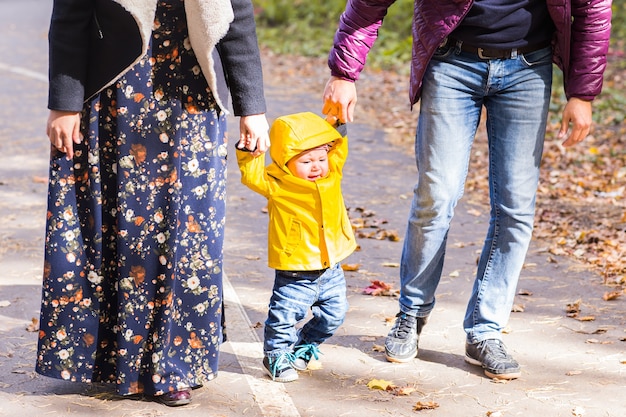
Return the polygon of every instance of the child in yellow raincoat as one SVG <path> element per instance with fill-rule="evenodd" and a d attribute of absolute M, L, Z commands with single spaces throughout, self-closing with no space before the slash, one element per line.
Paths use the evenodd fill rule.
<path fill-rule="evenodd" d="M 347 137 L 340 132 L 345 126 L 336 129 L 325 120 L 309 111 L 280 117 L 273 124 L 270 130 L 270 155 L 273 162 L 266 167 L 264 153 L 256 157 L 236 147 L 242 183 L 268 199 L 269 226 L 268 231 L 268 265 L 275 270 L 275 280 L 264 332 L 264 367 L 274 381 L 289 382 L 298 379 L 297 370 L 305 370 L 310 360 L 319 354 L 318 346 L 331 336 L 343 322 L 348 308 L 345 279 L 340 263 L 356 249 L 356 243 L 341 191 L 342 169 L 348 154 Z M 313 316 L 299 331 L 294 326 L 305 317 L 310 308 Z"/>

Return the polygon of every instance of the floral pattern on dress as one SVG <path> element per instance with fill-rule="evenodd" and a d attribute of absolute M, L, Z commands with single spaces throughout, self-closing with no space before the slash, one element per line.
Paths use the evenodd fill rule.
<path fill-rule="evenodd" d="M 116 383 L 117 392 L 124 395 L 143 392 L 154 395 L 181 388 L 198 386 L 216 376 L 219 346 L 222 339 L 222 253 L 225 205 L 226 159 L 226 122 L 209 89 L 189 43 L 182 0 L 159 2 L 150 47 L 146 56 L 114 84 L 84 106 L 82 130 L 84 141 L 75 147 L 75 158 L 70 162 L 57 150 L 51 154 L 41 319 L 36 369 L 40 374 L 71 381 Z"/>

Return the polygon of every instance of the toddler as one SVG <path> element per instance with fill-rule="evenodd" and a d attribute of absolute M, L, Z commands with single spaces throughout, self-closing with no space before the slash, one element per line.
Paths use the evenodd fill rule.
<path fill-rule="evenodd" d="M 274 381 L 289 382 L 298 379 L 298 371 L 306 370 L 310 360 L 318 357 L 318 346 L 330 337 L 343 322 L 348 308 L 345 278 L 340 263 L 356 249 L 356 242 L 341 192 L 342 169 L 349 151 L 344 125 L 335 128 L 322 118 L 309 112 L 278 117 L 270 129 L 270 155 L 273 162 L 266 167 L 264 154 L 256 156 L 237 148 L 237 156 L 243 184 L 267 198 L 269 218 L 268 237 L 268 265 L 275 270 L 275 280 L 264 331 L 264 367 Z M 297 331 L 296 324 L 305 318 L 310 308 L 313 317 Z"/>

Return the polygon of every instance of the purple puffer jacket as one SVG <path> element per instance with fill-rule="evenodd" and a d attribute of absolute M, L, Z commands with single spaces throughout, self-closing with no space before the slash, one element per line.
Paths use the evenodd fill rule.
<path fill-rule="evenodd" d="M 547 0 L 548 9 L 556 28 L 553 41 L 554 61 L 564 73 L 564 85 L 567 98 L 574 97 L 592 101 L 601 91 L 610 35 L 611 19 L 611 0 Z M 349 0 L 340 21 L 328 62 L 332 75 L 349 80 L 356 81 L 365 63 L 366 57 L 376 38 L 378 30 L 389 6 L 396 0 Z M 439 45 L 458 25 L 472 6 L 473 0 L 415 0 L 413 26 L 413 45 L 410 84 L 410 98 L 412 106 L 420 99 L 423 75 L 428 63 Z"/>

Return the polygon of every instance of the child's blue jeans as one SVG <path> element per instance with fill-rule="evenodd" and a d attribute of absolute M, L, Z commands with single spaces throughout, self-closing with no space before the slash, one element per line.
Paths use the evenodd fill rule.
<path fill-rule="evenodd" d="M 341 265 L 337 264 L 333 267 L 320 271 L 290 271 L 276 270 L 273 291 L 270 301 L 268 317 L 265 323 L 264 338 L 264 354 L 269 357 L 277 357 L 284 353 L 291 353 L 295 345 L 306 344 L 312 344 L 319 345 L 329 338 L 343 322 L 348 308 L 345 278 Z M 305 318 L 310 308 L 313 316 L 300 330 L 296 330 L 296 324 Z"/>

